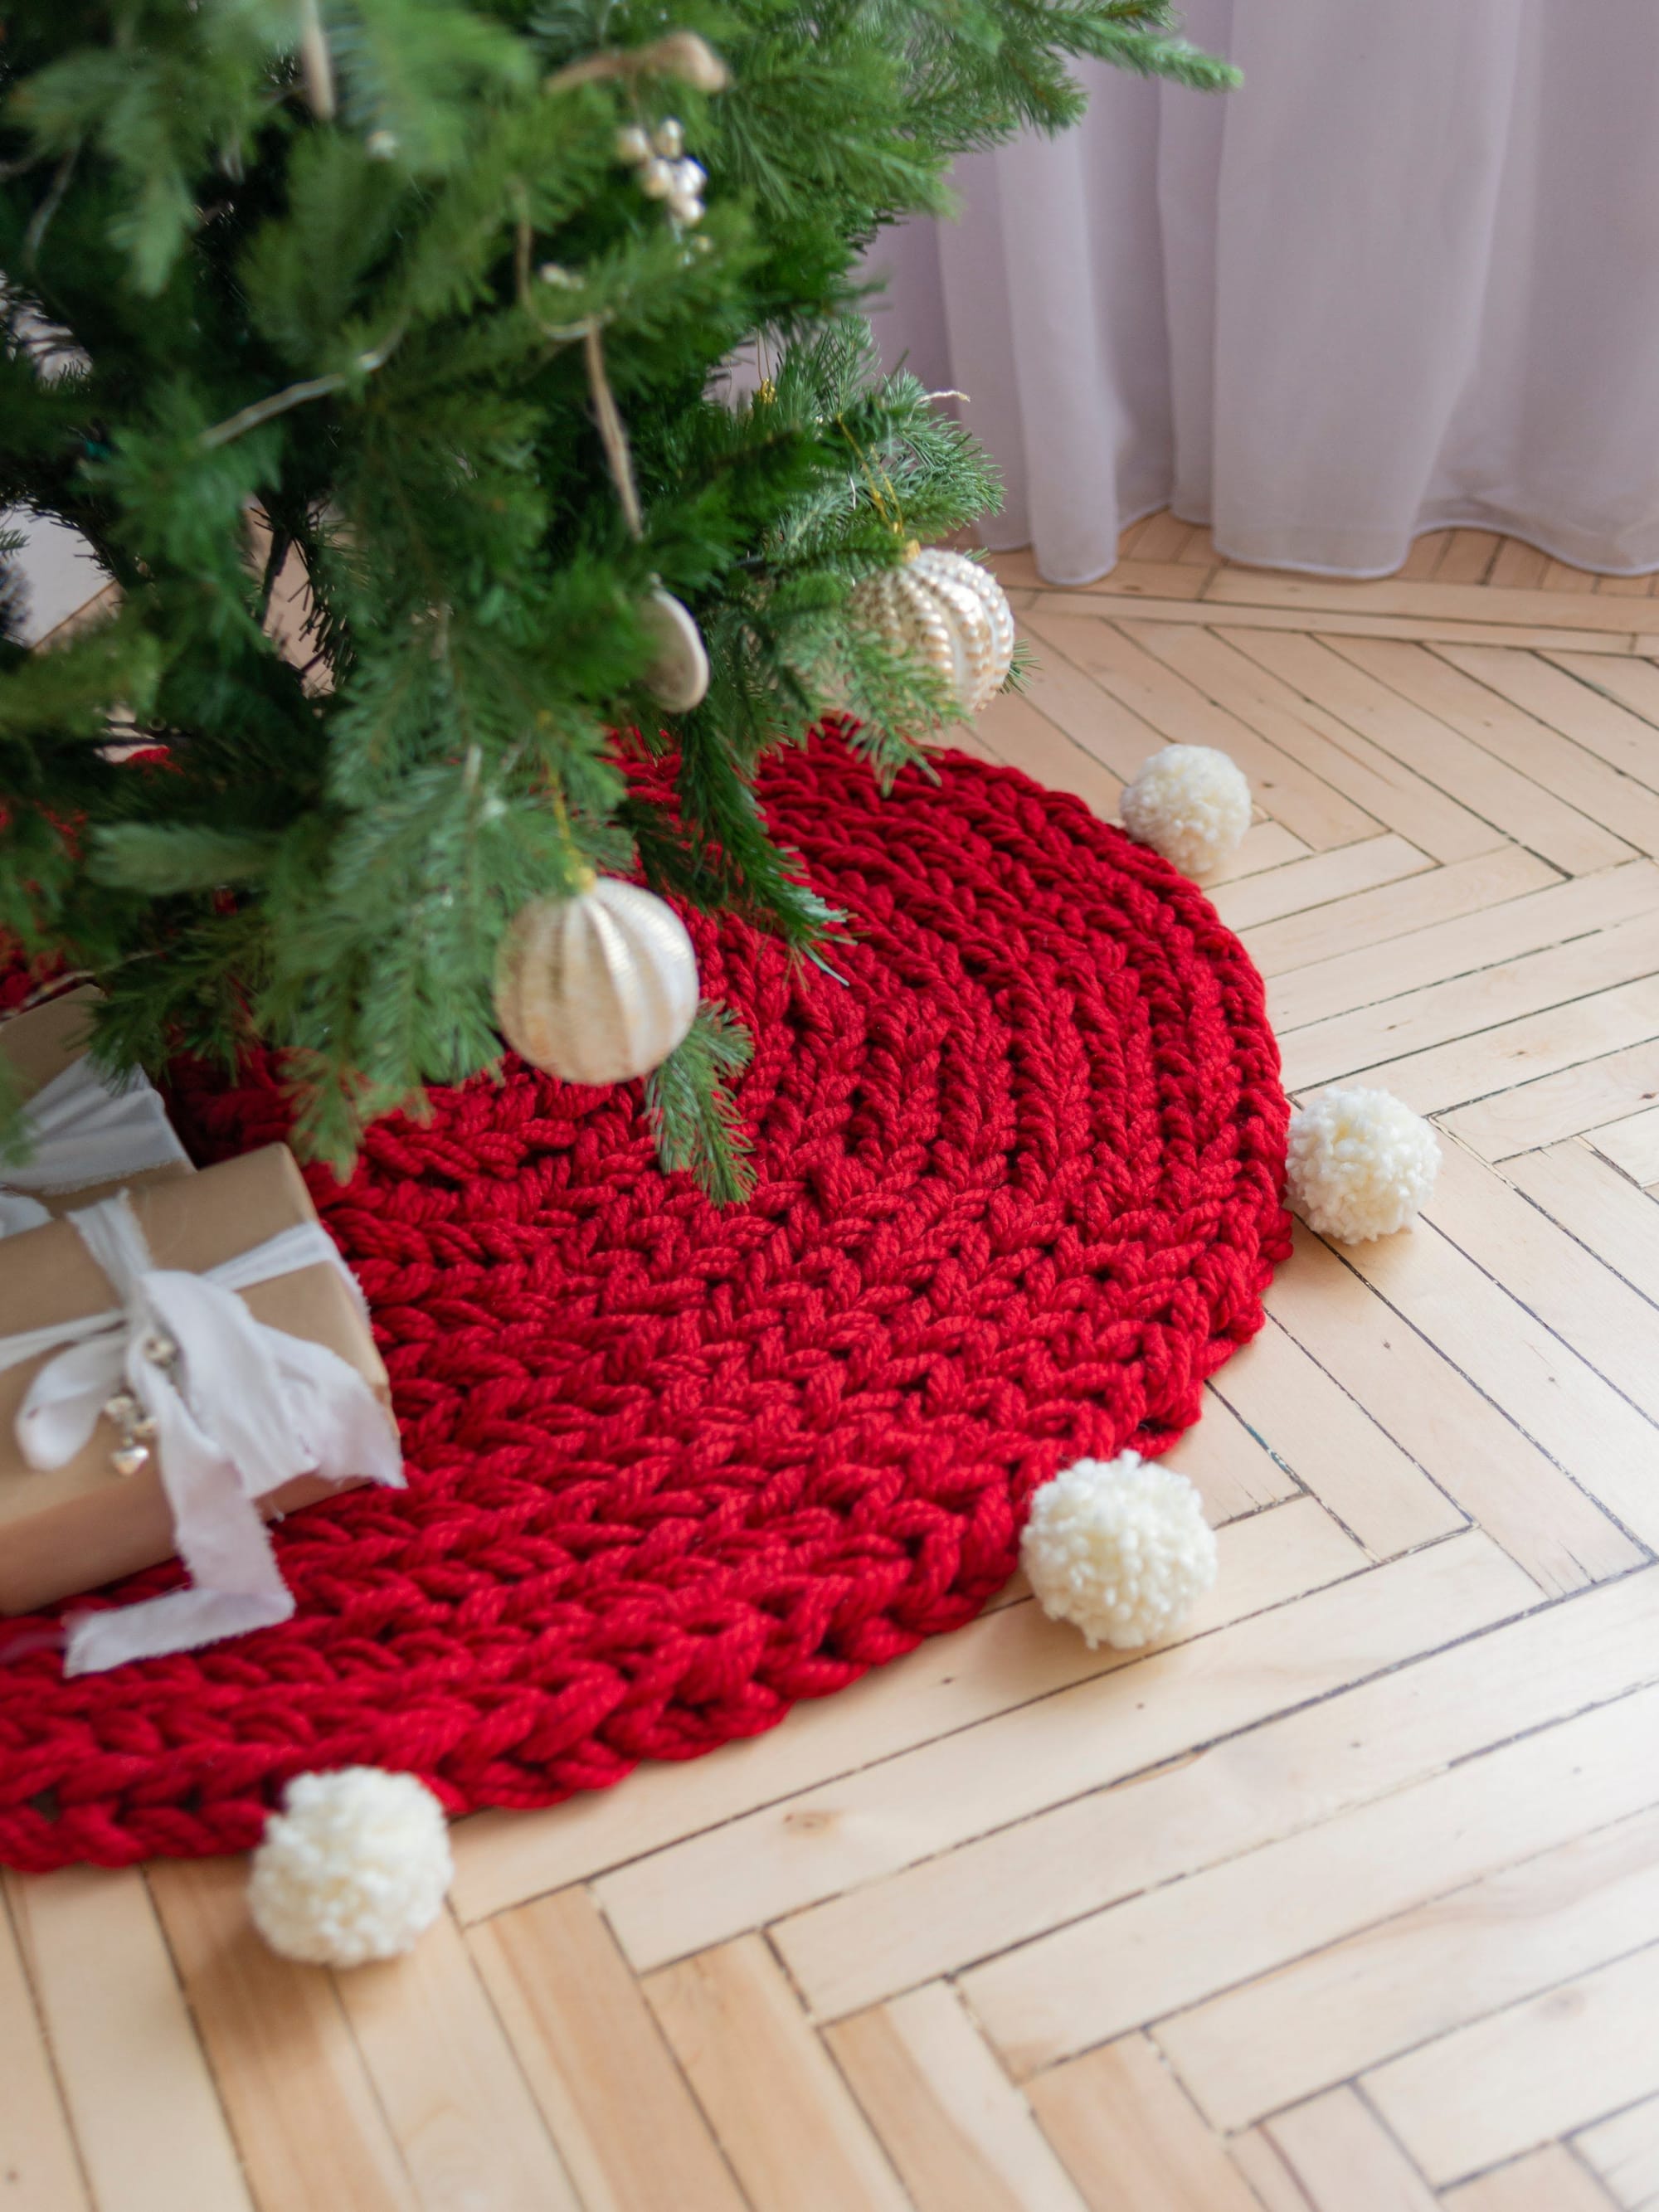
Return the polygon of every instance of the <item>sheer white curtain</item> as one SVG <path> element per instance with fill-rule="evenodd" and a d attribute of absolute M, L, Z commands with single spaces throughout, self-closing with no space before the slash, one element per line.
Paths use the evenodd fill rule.
<path fill-rule="evenodd" d="M 915 226 L 879 244 L 872 258 L 892 278 L 876 321 L 887 355 L 969 396 L 963 412 L 1004 470 L 1008 504 L 988 533 L 997 547 L 1032 544 L 1042 573 L 1058 583 L 1091 580 L 1111 568 L 1120 527 L 1167 501 L 1183 520 L 1212 524 L 1222 550 L 1247 562 L 1362 576 L 1391 572 L 1419 532 L 1459 523 L 1511 532 L 1565 561 L 1621 574 L 1659 568 L 1659 0 L 1187 0 L 1188 34 L 1241 64 L 1245 88 L 1219 99 L 1090 70 L 1091 112 L 1080 129 L 1058 140 L 1030 139 L 959 164 L 960 222 Z"/>

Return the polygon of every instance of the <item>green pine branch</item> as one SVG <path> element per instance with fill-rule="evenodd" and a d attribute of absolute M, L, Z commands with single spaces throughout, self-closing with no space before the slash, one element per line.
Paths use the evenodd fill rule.
<path fill-rule="evenodd" d="M 666 1171 L 689 1171 L 715 1204 L 734 1203 L 749 1198 L 754 1188 L 751 1139 L 732 1089 L 752 1058 L 752 1039 L 725 1007 L 704 1002 L 686 1038 L 646 1081 L 647 1108 L 659 1158 Z"/>
<path fill-rule="evenodd" d="M 883 781 L 918 760 L 955 711 L 937 677 L 867 631 L 853 607 L 861 581 L 993 507 L 998 486 L 983 453 L 912 377 L 882 378 L 862 313 L 862 250 L 882 223 L 945 204 L 956 155 L 1076 117 L 1084 57 L 1208 88 L 1231 73 L 1187 47 L 1162 0 L 693 0 L 671 11 L 641 0 L 319 0 L 325 71 L 297 0 L 115 0 L 102 11 L 23 0 L 0 44 L 0 503 L 76 529 L 121 589 L 119 611 L 46 655 L 23 653 L 14 572 L 0 559 L 0 930 L 95 975 L 106 990 L 97 1047 L 111 1065 L 159 1064 L 181 1045 L 229 1060 L 256 1035 L 287 1055 L 302 1144 L 345 1165 L 373 1115 L 494 1063 L 494 955 L 514 911 L 596 869 L 630 872 L 705 909 L 735 909 L 815 958 L 845 926 L 771 834 L 756 787 L 765 755 L 837 716 Z M 652 1087 L 662 1155 L 731 1195 L 743 1178 L 728 1091 L 737 1032 L 711 1012 Z M 703 705 L 668 718 L 651 698 L 645 596 L 660 583 L 694 611 L 712 663 Z M 617 131 L 674 115 L 707 178 L 702 222 L 674 222 L 618 152 Z M 629 526 L 597 420 L 591 332 L 630 448 L 641 526 Z M 769 383 L 753 400 L 720 396 L 722 364 L 763 350 Z M 271 633 L 297 587 L 309 595 L 303 640 L 286 659 Z M 675 763 L 672 778 L 635 774 L 640 754 Z M 161 750 L 147 766 L 121 757 L 135 737 Z"/>

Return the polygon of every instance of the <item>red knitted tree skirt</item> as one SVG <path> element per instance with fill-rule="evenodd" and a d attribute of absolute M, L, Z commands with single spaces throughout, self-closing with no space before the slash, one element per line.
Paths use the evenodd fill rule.
<path fill-rule="evenodd" d="M 769 767 L 762 787 L 771 821 L 858 933 L 833 956 L 838 981 L 736 923 L 695 927 L 705 988 L 749 1022 L 757 1048 L 741 1093 L 762 1175 L 753 1202 L 722 1212 L 656 1166 L 637 1089 L 572 1090 L 525 1067 L 435 1097 L 429 1125 L 380 1125 L 349 1188 L 313 1173 L 313 1193 L 370 1298 L 410 1462 L 406 1494 L 361 1491 L 290 1518 L 277 1536 L 298 1618 L 210 1650 L 64 1682 L 58 1654 L 15 1623 L 0 1645 L 0 1859 L 31 1869 L 246 1847 L 289 1777 L 357 1761 L 420 1773 L 451 1809 L 535 1805 L 751 1734 L 972 1614 L 1010 1574 L 1030 1490 L 1077 1456 L 1158 1450 L 1199 1415 L 1200 1381 L 1260 1325 L 1260 1297 L 1289 1241 L 1279 1200 L 1286 1113 L 1258 975 L 1199 891 L 1069 798 L 951 755 L 936 782 L 908 771 L 886 799 L 841 746 L 824 740 Z M 264 1074 L 232 1092 L 180 1101 L 180 1125 L 204 1158 L 283 1134 L 281 1101 Z M 121 1592 L 164 1586 L 166 1568 Z"/>

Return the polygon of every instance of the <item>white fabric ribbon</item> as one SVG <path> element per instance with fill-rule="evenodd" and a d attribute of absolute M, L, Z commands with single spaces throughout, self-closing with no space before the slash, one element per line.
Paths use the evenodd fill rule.
<path fill-rule="evenodd" d="M 52 1215 L 30 1193 L 59 1194 L 81 1189 L 166 1164 L 190 1163 L 167 1119 L 162 1099 L 141 1073 L 117 1089 L 83 1054 L 44 1085 L 24 1109 L 23 1125 L 28 1157 L 20 1164 L 7 1163 L 0 1175 L 0 1237 L 46 1223 Z"/>
<path fill-rule="evenodd" d="M 331 1349 L 257 1322 L 236 1291 L 323 1260 L 337 1268 L 367 1319 L 361 1291 L 328 1237 L 315 1223 L 294 1227 L 199 1274 L 157 1267 L 125 1194 L 68 1215 L 122 1301 L 118 1308 L 0 1339 L 0 1370 L 57 1350 L 31 1383 L 15 1421 L 19 1445 L 30 1467 L 46 1471 L 64 1464 L 89 1442 L 106 1399 L 125 1384 L 156 1425 L 153 1445 L 191 1586 L 115 1611 L 76 1616 L 66 1622 L 66 1674 L 102 1671 L 132 1658 L 184 1650 L 289 1618 L 295 1609 L 255 1501 L 297 1475 L 356 1476 L 401 1488 L 401 1458 L 393 1426 L 362 1376 Z M 170 1340 L 178 1357 L 161 1357 Z"/>

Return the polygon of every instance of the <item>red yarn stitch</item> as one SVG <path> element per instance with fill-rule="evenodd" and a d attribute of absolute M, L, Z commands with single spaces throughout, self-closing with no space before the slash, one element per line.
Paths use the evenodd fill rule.
<path fill-rule="evenodd" d="M 750 1022 L 757 1048 L 742 1093 L 762 1174 L 752 1204 L 723 1212 L 656 1168 L 636 1090 L 575 1091 L 525 1067 L 435 1097 L 429 1125 L 394 1118 L 374 1129 L 349 1188 L 313 1172 L 317 1202 L 366 1287 L 394 1385 L 411 1472 L 406 1496 L 363 1491 L 294 1517 L 277 1539 L 298 1619 L 238 1642 L 67 1683 L 46 1650 L 0 1665 L 0 1858 L 27 1869 L 245 1848 L 297 1771 L 358 1762 L 417 1771 L 451 1808 L 537 1805 L 751 1733 L 973 1614 L 1009 1574 L 1029 1491 L 1076 1456 L 1160 1449 L 1198 1415 L 1201 1380 L 1261 1324 L 1260 1296 L 1289 1241 L 1279 1200 L 1287 1113 L 1258 975 L 1200 894 L 1155 857 L 1020 775 L 948 756 L 939 786 L 910 771 L 885 800 L 842 747 L 823 742 L 767 766 L 761 795 L 822 893 L 857 918 L 834 981 L 737 922 L 692 922 L 706 987 Z M 237 1091 L 180 1100 L 180 1118 L 204 1152 L 244 1150 L 283 1132 L 275 1082 L 259 1069 Z M 169 1567 L 124 1590 L 166 1586 Z"/>

